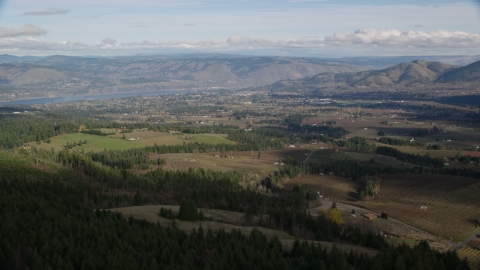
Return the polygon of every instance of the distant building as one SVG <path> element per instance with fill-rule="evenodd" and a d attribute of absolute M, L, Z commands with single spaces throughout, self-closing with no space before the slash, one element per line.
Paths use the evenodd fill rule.
<path fill-rule="evenodd" d="M 377 216 L 376 214 L 372 214 L 366 213 L 368 214 L 363 214 L 363 218 L 364 217 L 370 220 L 374 220 L 378 217 Z"/>

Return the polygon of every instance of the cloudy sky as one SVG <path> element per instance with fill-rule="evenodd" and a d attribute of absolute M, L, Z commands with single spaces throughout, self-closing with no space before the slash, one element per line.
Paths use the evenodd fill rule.
<path fill-rule="evenodd" d="M 480 1 L 461 2 L 444 0 L 432 1 L 393 0 L 373 1 L 351 0 L 137 0 L 50 0 L 46 1 L 30 0 L 0 0 L 0 54 L 29 55 L 115 55 L 191 53 L 235 53 L 255 55 L 279 55 L 325 57 L 391 55 L 439 55 L 480 54 Z"/>

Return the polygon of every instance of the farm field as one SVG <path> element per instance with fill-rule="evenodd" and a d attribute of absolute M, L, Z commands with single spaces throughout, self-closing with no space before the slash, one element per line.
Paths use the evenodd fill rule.
<path fill-rule="evenodd" d="M 343 223 L 349 226 L 353 226 L 372 231 L 380 231 L 384 233 L 387 241 L 393 244 L 404 244 L 413 245 L 422 240 L 428 241 L 431 247 L 437 250 L 444 251 L 448 250 L 451 246 L 435 237 L 413 228 L 409 226 L 393 220 L 391 218 L 386 220 L 379 218 L 375 220 L 369 220 L 362 217 L 363 214 L 378 214 L 367 209 L 345 203 L 339 202 L 337 200 L 336 204 L 337 208 L 342 214 Z M 321 214 L 327 211 L 331 208 L 332 201 L 328 201 L 321 199 L 321 205 L 317 207 L 308 209 L 309 212 L 314 216 Z M 355 212 L 355 216 L 351 215 L 353 209 Z"/>
<path fill-rule="evenodd" d="M 221 229 L 228 231 L 235 229 L 240 231 L 245 234 L 249 234 L 253 229 L 257 229 L 270 238 L 277 236 L 285 248 L 287 249 L 291 248 L 296 238 L 284 232 L 266 228 L 249 226 L 233 225 L 237 222 L 243 222 L 243 214 L 241 213 L 212 209 L 198 209 L 203 211 L 206 217 L 218 221 L 200 221 L 194 222 L 175 220 L 176 226 L 184 231 L 189 232 L 196 228 L 201 227 L 205 230 L 211 229 L 215 232 Z M 147 206 L 137 206 L 111 209 L 109 210 L 119 212 L 128 217 L 133 217 L 139 219 L 143 219 L 151 222 L 158 223 L 165 226 L 172 224 L 172 221 L 158 216 L 158 214 L 162 205 L 149 205 Z M 377 255 L 377 251 L 366 248 L 339 243 L 313 241 L 320 244 L 325 247 L 330 248 L 334 245 L 338 248 L 350 252 L 351 250 L 354 252 L 365 253 L 371 256 Z M 178 212 L 179 206 L 162 206 L 165 208 L 170 208 L 176 215 Z"/>
<path fill-rule="evenodd" d="M 36 142 L 30 142 L 30 145 L 42 149 L 50 150 L 53 147 L 57 151 L 62 150 L 64 145 L 65 145 L 69 142 L 87 141 L 88 142 L 80 147 L 76 147 L 73 149 L 82 149 L 86 152 L 91 151 L 100 151 L 104 149 L 109 150 L 125 150 L 127 149 L 143 147 L 143 145 L 137 144 L 133 142 L 129 141 L 101 136 L 79 133 L 71 134 L 57 136 L 51 138 L 51 143 L 46 143 L 36 144 Z"/>
<path fill-rule="evenodd" d="M 147 146 L 151 146 L 155 144 L 162 145 L 180 145 L 184 143 L 198 143 L 221 144 L 235 144 L 235 142 L 229 141 L 224 134 L 202 134 L 184 135 L 192 138 L 187 140 L 183 139 L 183 135 L 149 131 L 145 131 L 141 132 L 125 133 L 126 140 L 122 139 L 123 134 L 117 134 L 110 136 L 99 136 L 88 134 L 79 133 L 56 136 L 51 138 L 51 143 L 44 143 L 38 144 L 35 142 L 30 142 L 30 145 L 38 148 L 50 150 L 53 147 L 56 151 L 61 150 L 66 143 L 69 142 L 87 141 L 87 144 L 73 148 L 75 149 L 82 149 L 86 152 L 91 151 L 100 151 L 104 149 L 109 150 L 124 150 L 134 148 L 141 148 Z M 139 140 L 129 141 L 130 138 L 140 138 Z"/>
<path fill-rule="evenodd" d="M 328 198 L 331 202 L 332 200 L 349 201 L 357 201 L 356 193 L 357 195 L 357 189 L 360 188 L 359 184 L 349 179 L 344 178 L 331 175 L 302 175 L 296 177 L 293 179 L 288 179 L 281 182 L 284 187 L 289 190 L 293 188 L 295 185 L 302 184 L 306 184 L 309 188 L 320 192 L 320 194 L 324 196 L 323 199 Z"/>
<path fill-rule="evenodd" d="M 372 213 L 372 211 L 350 204 L 358 204 L 357 197 L 357 191 L 361 186 L 352 180 L 330 175 L 303 175 L 290 180 L 283 181 L 282 184 L 285 188 L 290 190 L 297 184 L 305 184 L 310 188 L 316 191 L 320 191 L 322 198 L 318 198 L 316 205 L 321 204 L 307 210 L 314 216 L 321 214 L 329 210 L 333 201 L 336 201 L 337 207 L 342 214 L 343 222 L 348 225 L 360 227 L 370 230 L 382 231 L 389 236 L 388 240 L 392 243 L 398 244 L 402 243 L 413 244 L 421 240 L 427 240 L 432 247 L 438 250 L 448 250 L 448 246 L 443 242 L 435 237 L 421 232 L 406 225 L 390 220 L 377 219 L 373 221 L 365 219 L 359 216 L 366 213 Z M 351 215 L 352 209 L 355 209 L 357 217 Z"/>
<path fill-rule="evenodd" d="M 415 165 L 399 161 L 396 158 L 380 155 L 373 153 L 360 152 L 346 151 L 342 150 L 337 152 L 332 150 L 316 150 L 312 155 L 308 161 L 308 163 L 327 163 L 331 161 L 342 161 L 346 160 L 351 161 L 370 162 L 373 157 L 374 161 L 374 164 L 383 166 L 388 167 L 414 167 Z"/>
<path fill-rule="evenodd" d="M 459 150 L 429 150 L 407 146 L 399 146 L 383 144 L 378 142 L 373 141 L 369 141 L 379 146 L 385 146 L 397 149 L 400 151 L 407 153 L 414 154 L 424 155 L 428 153 L 431 157 L 436 158 L 449 157 L 453 157 L 458 154 L 463 155 L 467 154 L 467 151 Z"/>
<path fill-rule="evenodd" d="M 382 180 L 380 188 L 380 192 L 373 201 L 367 201 L 357 202 L 357 204 L 379 212 L 386 212 L 390 216 L 445 239 L 450 239 L 451 236 L 454 242 L 460 242 L 465 240 L 475 229 L 475 222 L 480 219 L 480 214 L 478 211 L 478 198 L 480 198 L 480 181 L 476 179 L 451 176 L 425 175 L 377 175 Z M 421 209 L 422 206 L 427 206 L 426 210 Z"/>
<path fill-rule="evenodd" d="M 137 138 L 141 138 L 133 142 L 140 144 L 144 146 L 150 146 L 155 144 L 162 145 L 177 145 L 185 143 L 192 143 L 199 142 L 197 143 L 218 144 L 235 144 L 235 142 L 228 140 L 226 134 L 182 134 L 180 133 L 172 134 L 164 132 L 146 131 L 141 131 L 135 130 L 129 133 L 122 134 L 118 133 L 109 137 L 121 139 L 125 134 L 126 139 Z"/>
<path fill-rule="evenodd" d="M 152 159 L 160 158 L 165 159 L 167 163 L 164 167 L 166 169 L 171 169 L 175 170 L 177 169 L 184 170 L 190 168 L 197 168 L 210 169 L 220 171 L 230 171 L 235 170 L 249 175 L 256 174 L 260 176 L 266 176 L 270 173 L 278 169 L 278 166 L 274 166 L 272 161 L 267 158 L 263 158 L 263 152 L 261 158 L 257 160 L 257 153 L 256 151 L 252 157 L 249 152 L 238 152 L 234 155 L 230 153 L 226 154 L 232 156 L 229 158 L 219 157 L 215 157 L 215 154 L 203 153 L 168 154 L 159 154 L 151 156 Z"/>
<path fill-rule="evenodd" d="M 274 150 L 262 152 L 262 157 L 266 157 L 264 158 L 269 159 L 272 161 L 279 161 L 283 160 L 287 157 L 291 157 L 296 159 L 301 163 L 306 159 L 311 152 L 313 150 L 309 149 L 306 145 L 296 145 L 296 147 L 294 148 L 287 148 L 279 150 Z"/>
<path fill-rule="evenodd" d="M 460 258 L 467 258 L 470 264 L 471 269 L 474 270 L 480 270 L 480 250 L 479 248 L 475 248 L 468 245 L 467 245 L 458 250 L 457 251 L 457 252 Z"/>
<path fill-rule="evenodd" d="M 424 119 L 417 119 L 415 113 L 398 110 L 387 110 L 361 109 L 372 114 L 371 116 L 365 115 L 359 118 L 353 119 L 350 114 L 345 111 L 332 113 L 310 118 L 303 122 L 307 124 L 314 124 L 318 125 L 325 121 L 335 120 L 337 126 L 341 126 L 350 132 L 346 137 L 351 138 L 357 136 L 371 138 L 379 138 L 378 132 L 382 131 L 386 133 L 391 137 L 406 139 L 411 139 L 410 131 L 413 129 L 431 129 L 435 126 L 446 131 L 446 134 L 436 134 L 424 137 L 414 138 L 425 143 L 439 143 L 444 149 L 449 148 L 460 148 L 480 145 L 480 130 L 475 126 L 470 123 L 464 123 L 462 118 L 451 120 L 446 119 L 433 121 Z M 384 120 L 389 124 L 379 124 Z M 389 115 L 379 115 L 385 113 Z M 439 141 L 435 141 L 438 137 Z"/>

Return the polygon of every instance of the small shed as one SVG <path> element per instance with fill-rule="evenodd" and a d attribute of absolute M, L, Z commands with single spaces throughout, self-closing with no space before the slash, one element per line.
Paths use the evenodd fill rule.
<path fill-rule="evenodd" d="M 370 220 L 374 220 L 378 217 L 376 216 L 378 215 L 374 214 L 366 213 L 368 214 L 363 214 L 363 218 L 364 217 Z"/>

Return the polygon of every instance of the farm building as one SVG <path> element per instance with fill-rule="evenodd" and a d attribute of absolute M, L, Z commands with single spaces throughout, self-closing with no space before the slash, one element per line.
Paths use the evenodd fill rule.
<path fill-rule="evenodd" d="M 374 220 L 378 217 L 377 216 L 376 214 L 372 214 L 366 213 L 368 214 L 363 214 L 363 218 L 364 217 L 370 220 Z"/>

